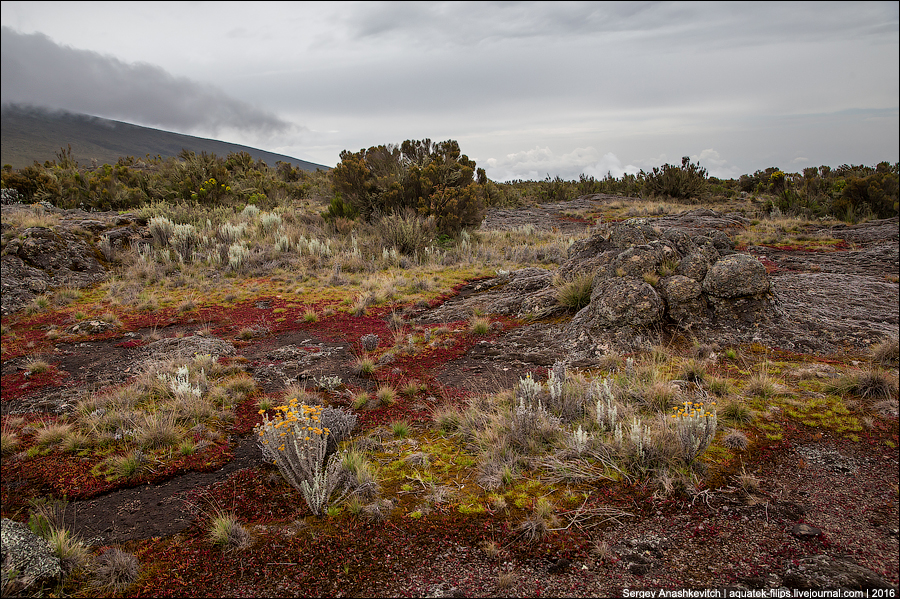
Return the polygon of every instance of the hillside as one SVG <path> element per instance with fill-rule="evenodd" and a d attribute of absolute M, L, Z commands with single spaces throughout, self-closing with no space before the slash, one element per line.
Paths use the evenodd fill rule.
<path fill-rule="evenodd" d="M 2 151 L 0 155 L 0 164 L 9 164 L 16 168 L 22 168 L 32 164 L 34 160 L 41 162 L 52 159 L 60 149 L 71 145 L 75 160 L 88 165 L 94 158 L 100 163 L 114 163 L 122 156 L 142 157 L 146 155 L 168 157 L 177 155 L 182 149 L 224 156 L 232 152 L 246 151 L 255 158 L 273 166 L 277 161 L 288 162 L 304 170 L 329 169 L 329 167 L 246 146 L 154 129 L 87 115 L 44 110 L 40 108 L 4 104 L 2 108 Z"/>

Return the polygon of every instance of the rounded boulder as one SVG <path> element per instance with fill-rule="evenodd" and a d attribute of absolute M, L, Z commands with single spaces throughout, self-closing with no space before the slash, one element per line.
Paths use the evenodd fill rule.
<path fill-rule="evenodd" d="M 764 266 L 755 258 L 747 254 L 732 254 L 718 260 L 709 268 L 703 281 L 703 289 L 708 295 L 719 298 L 731 298 L 755 295 L 768 292 L 770 288 L 770 282 Z"/>

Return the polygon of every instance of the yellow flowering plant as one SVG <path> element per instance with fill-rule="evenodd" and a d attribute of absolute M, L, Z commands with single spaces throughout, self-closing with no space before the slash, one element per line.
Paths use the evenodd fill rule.
<path fill-rule="evenodd" d="M 671 417 L 675 422 L 677 436 L 681 445 L 683 458 L 688 465 L 692 464 L 699 456 L 703 454 L 715 436 L 717 425 L 717 419 L 715 411 L 715 402 L 711 402 L 708 407 L 702 402 L 685 401 L 681 406 L 676 406 Z"/>
<path fill-rule="evenodd" d="M 326 512 L 328 499 L 339 482 L 340 460 L 333 452 L 337 447 L 337 442 L 348 435 L 355 424 L 356 417 L 335 409 L 316 405 L 307 405 L 293 398 L 287 404 L 273 408 L 271 418 L 268 410 L 259 410 L 263 420 L 255 429 L 258 444 L 265 458 L 274 464 L 289 483 L 301 492 L 314 514 L 321 515 Z"/>

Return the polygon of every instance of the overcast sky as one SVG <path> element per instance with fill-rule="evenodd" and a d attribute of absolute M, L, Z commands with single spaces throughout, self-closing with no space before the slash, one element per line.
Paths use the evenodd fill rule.
<path fill-rule="evenodd" d="M 874 163 L 900 160 L 898 3 L 632 3 L 528 2 L 400 3 L 2 2 L 2 6 L 2 103 L 30 103 L 249 145 L 330 166 L 339 162 L 339 152 L 410 139 L 453 140 L 495 180 L 618 175 L 694 157 L 715 176 L 734 177 L 771 166 L 798 172 L 807 166 Z"/>

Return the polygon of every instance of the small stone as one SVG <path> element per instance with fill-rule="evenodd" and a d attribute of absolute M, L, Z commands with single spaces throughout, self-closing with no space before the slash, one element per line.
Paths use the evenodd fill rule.
<path fill-rule="evenodd" d="M 798 538 L 818 537 L 822 532 L 821 530 L 804 523 L 796 523 L 792 529 L 791 534 Z"/>

